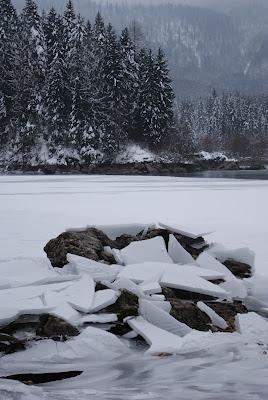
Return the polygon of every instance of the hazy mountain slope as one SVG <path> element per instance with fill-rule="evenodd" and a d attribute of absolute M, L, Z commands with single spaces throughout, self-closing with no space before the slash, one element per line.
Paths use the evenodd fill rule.
<path fill-rule="evenodd" d="M 218 91 L 225 90 L 237 90 L 249 93 L 262 91 L 268 88 L 268 83 L 264 79 L 268 72 L 268 2 L 264 0 L 256 0 L 253 5 L 252 0 L 192 0 L 186 2 L 195 6 L 178 5 L 187 1 L 181 0 L 169 0 L 175 4 L 160 4 L 161 0 L 150 0 L 141 5 L 139 0 L 132 1 L 124 0 L 74 0 L 77 11 L 87 18 L 93 19 L 99 8 L 105 19 L 111 21 L 119 30 L 123 25 L 128 25 L 135 19 L 142 25 L 147 42 L 154 47 L 161 46 L 167 54 L 177 94 L 181 96 L 196 96 L 208 94 L 215 87 Z M 38 0 L 39 8 L 49 8 L 53 2 L 52 0 Z M 65 0 L 54 0 L 55 7 L 61 12 L 64 8 Z M 21 7 L 22 0 L 16 0 L 17 7 Z"/>

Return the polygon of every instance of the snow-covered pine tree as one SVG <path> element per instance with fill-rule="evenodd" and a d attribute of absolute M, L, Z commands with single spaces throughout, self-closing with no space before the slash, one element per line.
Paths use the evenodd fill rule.
<path fill-rule="evenodd" d="M 47 114 L 46 116 L 48 133 L 47 142 L 50 148 L 56 147 L 60 145 L 64 146 L 65 142 L 65 138 L 64 133 L 67 127 L 66 122 L 67 117 L 65 107 L 65 97 L 64 66 L 63 41 L 63 27 L 62 18 L 58 15 L 53 7 L 49 12 L 44 26 L 47 46 L 47 69 L 45 90 L 46 96 L 46 110 Z"/>
<path fill-rule="evenodd" d="M 171 88 L 165 60 L 161 50 L 155 59 L 151 50 L 147 51 L 143 49 L 139 55 L 140 72 L 139 77 L 139 92 L 138 105 L 136 115 L 137 119 L 136 130 L 141 135 L 141 139 L 154 148 L 159 148 L 164 142 L 165 137 L 173 124 L 173 111 L 172 107 L 173 97 L 173 92 Z"/>
<path fill-rule="evenodd" d="M 18 49 L 19 45 L 18 32 L 18 20 L 16 12 L 10 0 L 0 0 L 0 82 L 1 104 L 1 115 L 2 117 L 0 129 L 0 142 L 2 145 L 7 144 L 10 139 L 12 139 L 11 135 L 13 130 L 11 126 L 15 123 L 17 99 L 17 87 L 18 79 L 17 72 L 19 64 Z"/>
<path fill-rule="evenodd" d="M 135 59 L 135 53 L 134 46 L 131 40 L 128 28 L 125 28 L 122 32 L 120 38 L 120 44 L 122 79 L 122 94 L 121 103 L 123 120 L 122 121 L 122 127 L 123 131 L 127 133 L 129 139 L 134 139 L 135 137 L 134 125 L 136 106 L 137 108 L 137 102 L 139 83 L 139 66 Z"/>
<path fill-rule="evenodd" d="M 32 0 L 26 0 L 25 6 L 21 15 L 21 38 L 20 57 L 19 80 L 19 86 L 21 125 L 18 139 L 24 152 L 28 152 L 41 137 L 44 129 L 45 101 L 44 85 L 45 79 L 47 57 L 45 36 L 43 30 L 43 26 L 42 21 L 38 13 L 36 3 Z"/>

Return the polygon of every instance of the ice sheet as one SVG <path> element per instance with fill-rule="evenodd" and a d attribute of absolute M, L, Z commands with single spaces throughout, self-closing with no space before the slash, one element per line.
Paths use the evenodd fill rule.
<path fill-rule="evenodd" d="M 198 301 L 197 306 L 200 310 L 208 315 L 211 320 L 212 324 L 222 329 L 227 329 L 228 327 L 228 325 L 226 321 L 221 317 L 211 308 L 204 303 L 203 302 L 199 302 Z"/>
<path fill-rule="evenodd" d="M 177 240 L 174 235 L 170 235 L 169 238 L 168 248 L 168 252 L 170 256 L 174 263 L 187 264 L 193 264 L 196 262 L 195 261 L 191 255 L 187 252 Z"/>
<path fill-rule="evenodd" d="M 146 262 L 151 262 L 151 261 L 167 263 L 173 263 L 173 262 L 166 249 L 165 243 L 163 238 L 158 236 L 154 238 L 130 243 L 128 246 L 121 250 L 121 254 L 125 265 Z"/>

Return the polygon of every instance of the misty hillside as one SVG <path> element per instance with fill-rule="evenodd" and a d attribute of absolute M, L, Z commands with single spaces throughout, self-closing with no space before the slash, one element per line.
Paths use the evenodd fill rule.
<path fill-rule="evenodd" d="M 80 0 L 75 0 L 76 10 L 86 18 L 93 19 L 99 9 L 106 20 L 110 21 L 118 30 L 136 20 L 143 30 L 146 42 L 151 46 L 156 48 L 161 46 L 167 54 L 176 92 L 180 97 L 206 95 L 216 87 L 217 91 L 228 90 L 236 90 L 247 93 L 261 93 L 267 88 L 268 84 L 264 79 L 267 75 L 268 69 L 268 5 L 266 1 L 261 0 L 254 2 L 254 8 L 251 1 L 238 0 L 234 1 L 203 0 L 182 1 L 195 6 L 189 6 L 177 4 L 183 0 L 175 0 L 173 5 L 167 4 L 159 4 L 160 1 L 149 1 L 144 5 L 140 5 L 138 0 L 134 1 Z M 39 9 L 47 9 L 53 4 L 51 0 L 39 0 Z M 65 6 L 65 0 L 57 0 L 54 4 L 61 13 Z M 20 8 L 23 4 L 23 0 L 16 0 L 15 4 Z M 198 8 L 197 4 L 206 5 Z"/>

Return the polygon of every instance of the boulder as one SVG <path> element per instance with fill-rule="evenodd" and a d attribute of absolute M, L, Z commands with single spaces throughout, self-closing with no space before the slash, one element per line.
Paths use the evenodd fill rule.
<path fill-rule="evenodd" d="M 62 267 L 68 263 L 66 256 L 69 253 L 73 254 L 97 261 L 105 260 L 109 263 L 116 263 L 113 256 L 107 254 L 104 249 L 104 246 L 116 247 L 115 243 L 99 230 L 95 228 L 89 228 L 83 231 L 69 231 L 63 233 L 56 238 L 49 241 L 44 249 L 53 267 Z"/>
<path fill-rule="evenodd" d="M 245 263 L 241 262 L 231 259 L 228 259 L 223 263 L 236 277 L 241 279 L 248 278 L 252 277 L 252 267 L 249 265 Z"/>
<path fill-rule="evenodd" d="M 23 341 L 19 340 L 13 336 L 4 333 L 0 333 L 0 353 L 10 354 L 15 352 L 20 351 L 25 349 L 25 345 Z"/>
<path fill-rule="evenodd" d="M 49 314 L 44 314 L 39 316 L 39 323 L 36 330 L 36 334 L 39 336 L 49 338 L 64 338 L 64 339 L 69 337 L 78 336 L 80 332 L 77 328 L 73 326 L 69 323 L 62 319 Z"/>
<path fill-rule="evenodd" d="M 117 314 L 119 322 L 123 322 L 124 318 L 131 316 L 138 316 L 139 302 L 139 300 L 137 296 L 127 290 L 122 290 L 120 295 L 115 303 L 102 310 L 103 313 L 112 313 Z"/>
<path fill-rule="evenodd" d="M 177 289 L 171 288 L 165 287 L 167 288 L 162 288 L 162 292 L 167 300 L 170 301 L 170 299 L 189 300 L 196 301 L 211 300 L 215 300 L 216 298 L 212 296 L 205 294 L 196 293 L 194 292 Z"/>
<path fill-rule="evenodd" d="M 170 303 L 172 307 L 170 314 L 176 319 L 181 322 L 187 325 L 191 328 L 201 331 L 209 331 L 211 328 L 211 321 L 209 317 L 203 312 L 198 308 L 194 302 L 175 299 L 169 299 Z"/>

